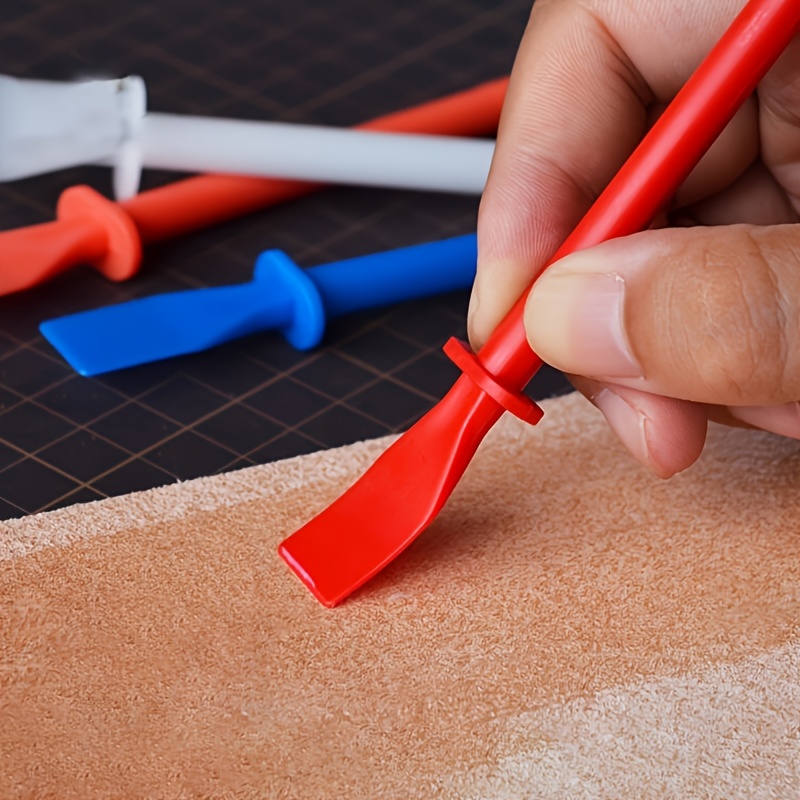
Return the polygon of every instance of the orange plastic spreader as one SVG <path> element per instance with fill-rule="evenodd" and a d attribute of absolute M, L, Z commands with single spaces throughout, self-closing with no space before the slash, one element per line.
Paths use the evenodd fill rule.
<path fill-rule="evenodd" d="M 66 189 L 57 204 L 57 221 L 0 233 L 0 296 L 36 285 L 78 264 L 91 264 L 111 280 L 120 281 L 131 277 L 140 268 L 142 244 L 172 238 L 320 190 L 321 185 L 294 181 L 219 175 L 206 175 L 187 179 L 156 189 L 144 192 L 125 202 L 115 204 L 85 185 Z M 448 96 L 378 118 L 355 127 L 367 130 L 407 133 L 470 136 L 488 135 L 496 131 L 508 80 L 501 78 Z"/>
<path fill-rule="evenodd" d="M 279 553 L 323 605 L 334 606 L 392 561 L 432 521 L 456 485 L 484 436 L 506 409 L 534 424 L 542 412 L 520 392 L 543 363 L 527 344 L 523 321 L 526 291 L 477 355 L 453 340 L 444 349 L 464 372 L 443 400 L 394 443 L 344 495 L 281 544 Z M 549 263 L 597 243 L 645 229 L 662 206 L 668 201 L 796 33 L 800 24 L 800 0 L 751 0 Z"/>

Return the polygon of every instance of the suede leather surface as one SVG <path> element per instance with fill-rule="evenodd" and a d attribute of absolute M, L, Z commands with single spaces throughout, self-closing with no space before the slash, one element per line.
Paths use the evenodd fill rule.
<path fill-rule="evenodd" d="M 648 476 L 624 454 L 596 411 L 576 395 L 545 402 L 546 418 L 534 429 L 507 417 L 491 432 L 448 505 L 430 529 L 364 589 L 334 611 L 320 607 L 275 554 L 279 541 L 338 495 L 388 443 L 380 440 L 0 524 L 0 796 L 11 798 L 580 798 L 796 798 L 800 783 L 800 445 L 767 434 L 713 427 L 701 462 L 667 483 Z"/>

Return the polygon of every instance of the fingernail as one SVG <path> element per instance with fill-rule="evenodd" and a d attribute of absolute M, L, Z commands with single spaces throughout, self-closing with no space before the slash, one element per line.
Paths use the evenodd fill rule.
<path fill-rule="evenodd" d="M 793 402 L 776 406 L 729 407 L 730 412 L 733 417 L 757 428 L 791 438 L 800 439 L 800 403 Z"/>
<path fill-rule="evenodd" d="M 607 388 L 603 388 L 591 401 L 601 412 L 606 419 L 612 429 L 635 458 L 645 466 L 658 474 L 660 472 L 652 458 L 647 440 L 646 424 L 647 420 L 644 414 L 629 404 L 617 394 Z"/>
<path fill-rule="evenodd" d="M 475 330 L 475 316 L 477 312 L 479 303 L 476 289 L 476 285 L 473 285 L 469 300 L 467 315 L 467 324 L 468 336 L 472 345 L 475 347 L 479 346 L 475 340 L 477 339 L 477 333 Z"/>
<path fill-rule="evenodd" d="M 624 314 L 625 282 L 619 275 L 585 271 L 585 259 L 580 254 L 566 258 L 539 279 L 531 291 L 526 309 L 526 326 L 533 349 L 546 361 L 567 372 L 602 379 L 641 377 L 642 371 L 634 356 L 626 335 Z"/>

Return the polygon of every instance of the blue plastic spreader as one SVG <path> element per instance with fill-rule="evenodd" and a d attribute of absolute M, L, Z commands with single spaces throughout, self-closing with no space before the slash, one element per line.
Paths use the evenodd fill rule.
<path fill-rule="evenodd" d="M 49 320 L 40 325 L 41 332 L 79 374 L 90 376 L 211 348 L 230 340 L 269 329 L 280 331 L 296 349 L 309 349 L 320 343 L 328 317 L 469 287 L 474 279 L 477 255 L 475 234 L 374 254 L 301 270 L 283 251 L 272 250 L 262 253 L 257 260 L 252 282 L 224 287 L 193 290 L 164 294 Z"/>

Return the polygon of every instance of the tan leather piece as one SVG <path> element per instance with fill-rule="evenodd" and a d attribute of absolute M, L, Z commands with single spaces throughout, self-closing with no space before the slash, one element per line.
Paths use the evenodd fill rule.
<path fill-rule="evenodd" d="M 672 796 L 655 777 L 669 773 L 685 796 L 713 796 L 720 776 L 739 757 L 740 789 L 800 786 L 800 704 L 792 693 L 800 681 L 800 446 L 759 432 L 714 428 L 702 462 L 668 483 L 649 477 L 624 454 L 595 410 L 575 395 L 545 403 L 545 420 L 535 429 L 506 417 L 489 437 L 441 517 L 407 552 L 351 600 L 333 611 L 321 608 L 275 555 L 280 540 L 342 491 L 386 444 L 372 442 L 0 525 L 0 797 L 209 797 L 320 798 Z M 709 753 L 722 761 L 704 766 Z"/>

